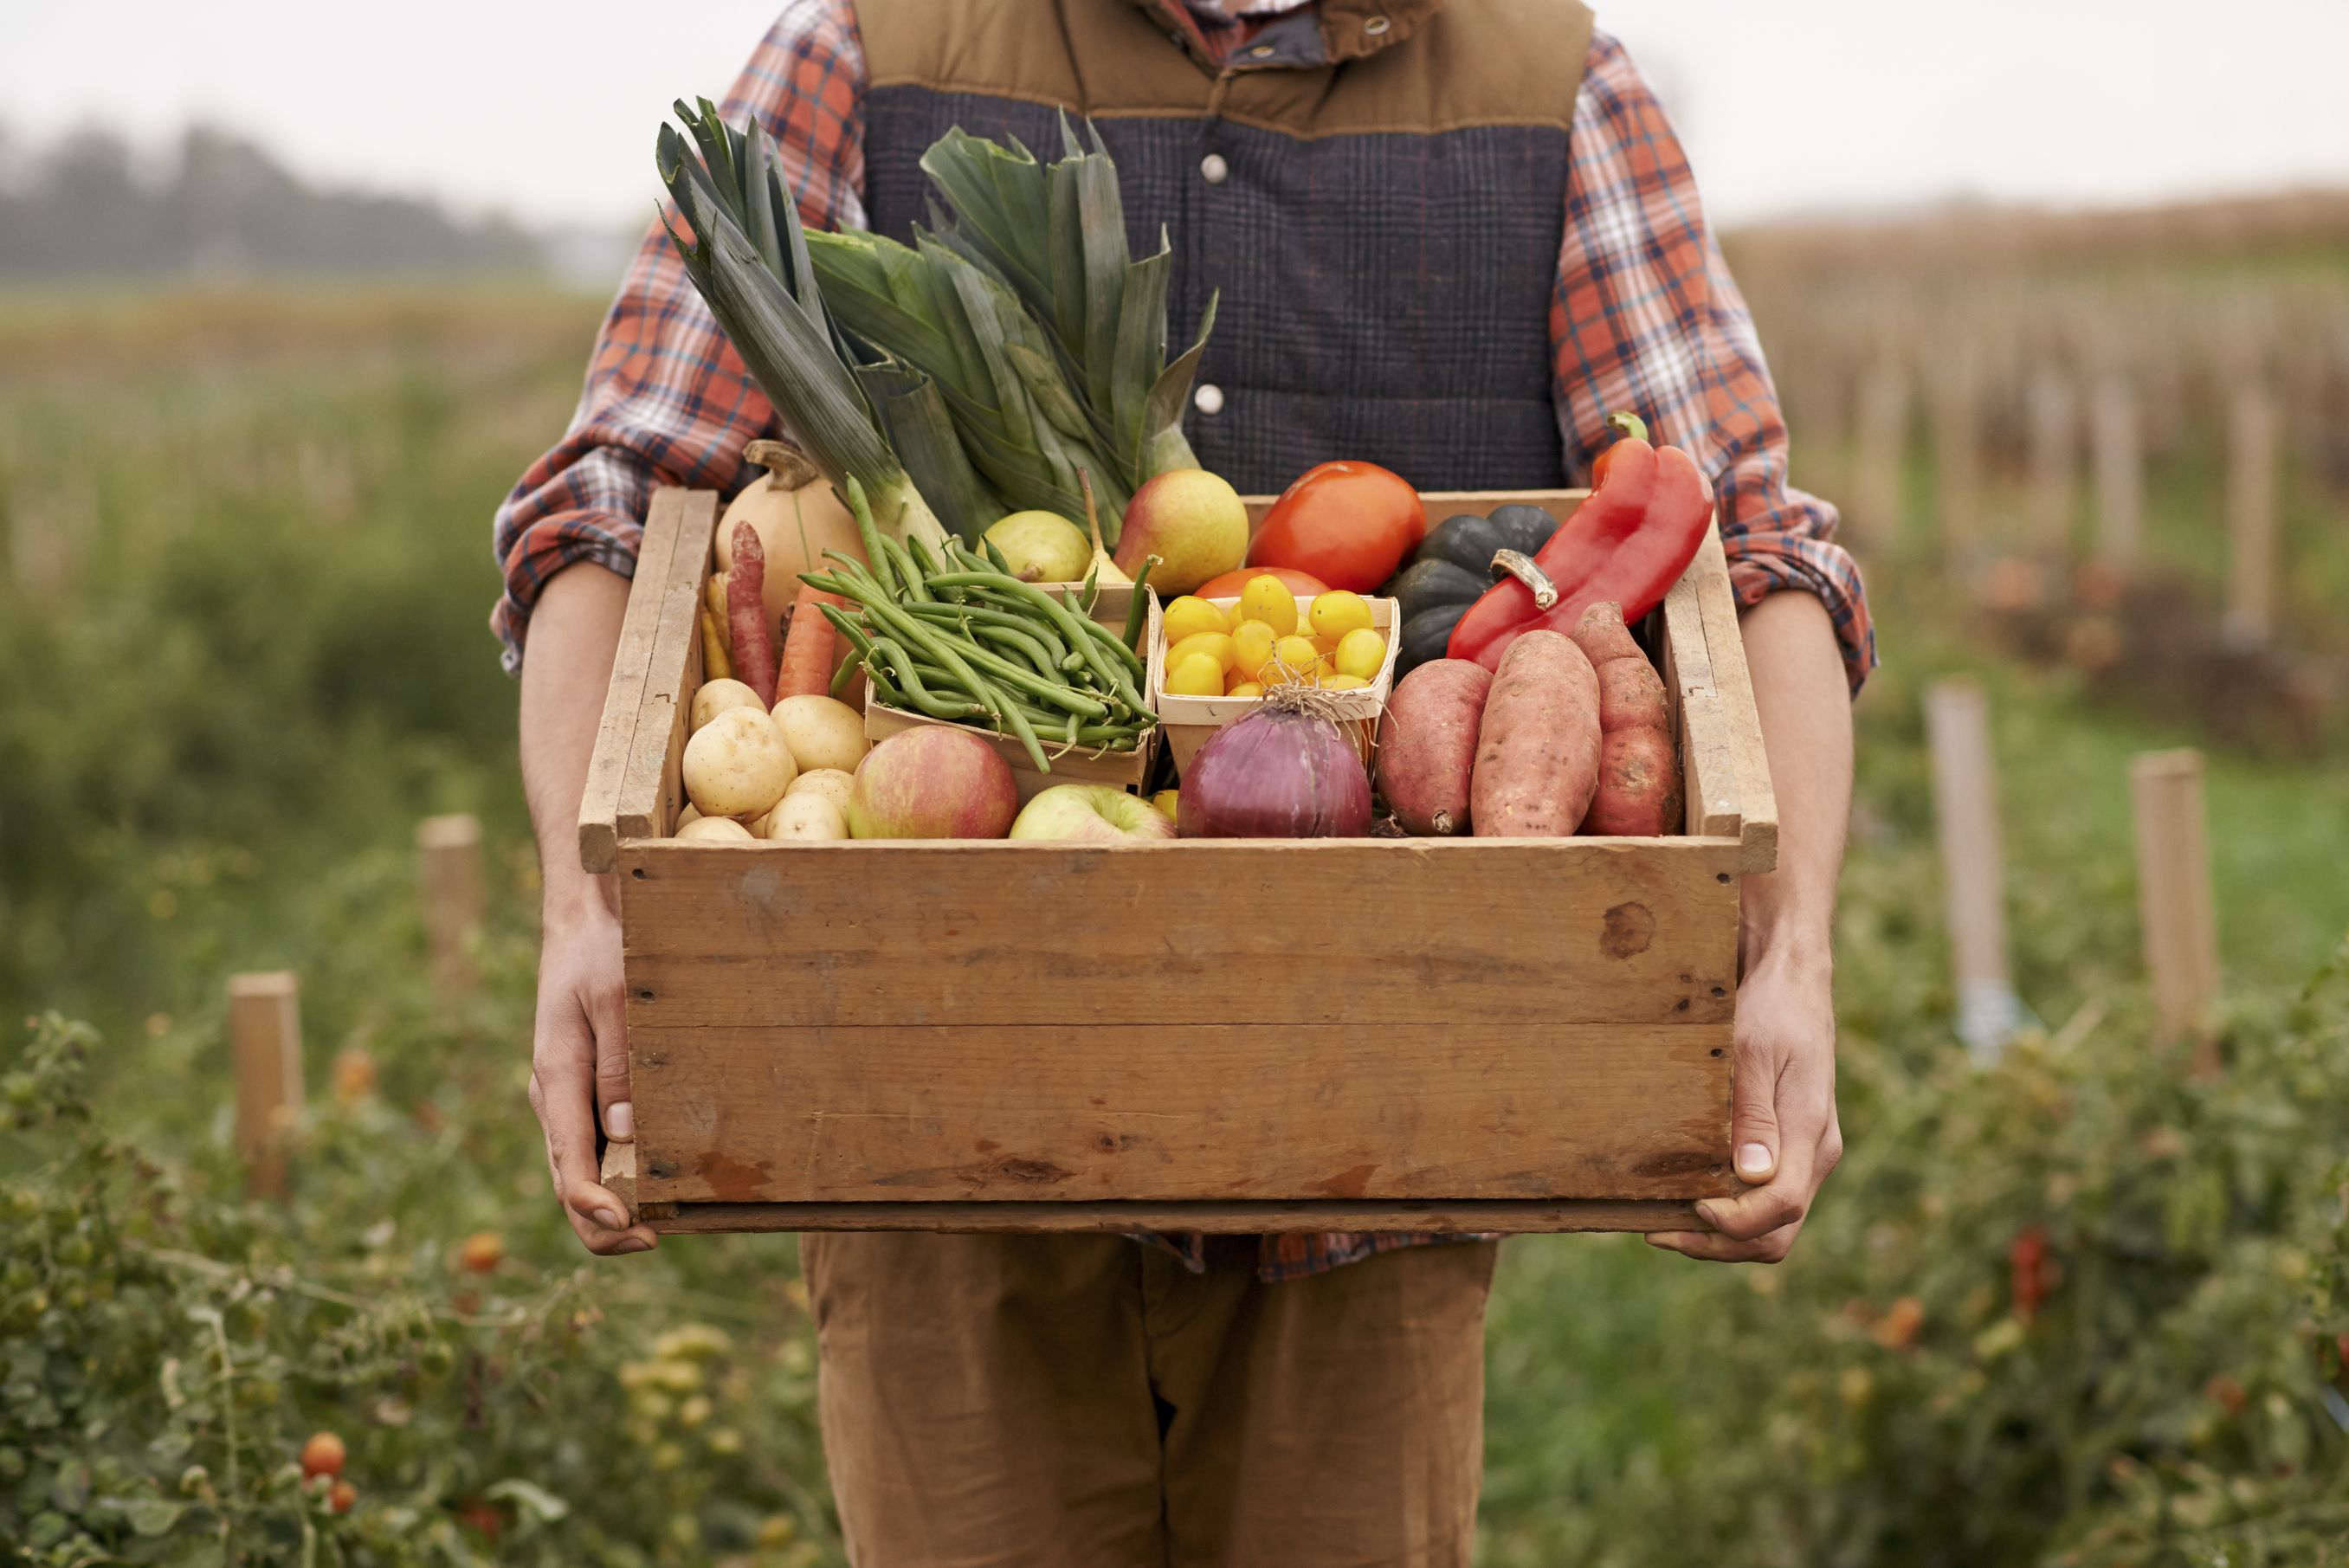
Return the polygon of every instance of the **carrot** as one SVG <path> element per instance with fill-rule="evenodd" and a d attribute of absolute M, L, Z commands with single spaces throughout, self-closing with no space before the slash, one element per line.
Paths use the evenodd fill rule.
<path fill-rule="evenodd" d="M 775 700 L 795 696 L 827 695 L 833 678 L 835 635 L 832 625 L 817 606 L 827 603 L 846 611 L 853 607 L 847 598 L 802 583 L 788 614 L 788 629 L 781 665 L 776 680 Z"/>
<path fill-rule="evenodd" d="M 748 521 L 737 521 L 732 538 L 733 562 L 727 574 L 726 593 L 732 658 L 737 676 L 758 695 L 763 707 L 771 707 L 775 700 L 774 677 L 776 656 L 763 603 L 764 549 L 756 529 Z"/>

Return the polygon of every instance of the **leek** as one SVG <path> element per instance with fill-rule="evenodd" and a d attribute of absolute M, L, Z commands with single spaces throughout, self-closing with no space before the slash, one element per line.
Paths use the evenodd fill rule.
<path fill-rule="evenodd" d="M 1166 304 L 1173 253 L 1163 230 L 1159 252 L 1138 262 L 1130 259 L 1116 169 L 1096 129 L 1088 153 L 1062 116 L 1063 158 L 1047 168 L 1014 139 L 1008 149 L 955 128 L 925 152 L 920 165 L 947 201 L 947 210 L 932 209 L 936 239 L 1002 279 L 1044 330 L 1061 377 L 1050 377 L 1028 345 L 1008 345 L 1007 353 L 1033 389 L 1049 382 L 1072 388 L 1093 446 L 1111 459 L 1106 477 L 1128 493 L 1159 471 L 1199 466 L 1180 428 L 1192 385 L 1216 310 L 1211 296 L 1194 344 L 1170 363 L 1166 358 Z"/>
<path fill-rule="evenodd" d="M 726 126 L 705 98 L 698 116 L 681 99 L 674 106 L 693 143 L 665 124 L 659 131 L 656 158 L 661 180 L 695 236 L 689 243 L 662 212 L 662 222 L 692 281 L 739 356 L 817 468 L 843 493 L 853 478 L 870 500 L 876 521 L 892 538 L 940 545 L 947 533 L 907 471 L 904 449 L 914 446 L 941 494 L 958 491 L 953 466 L 922 438 L 945 418 L 928 378 L 883 355 L 862 359 L 833 323 L 823 299 L 795 206 L 782 184 L 775 144 L 754 120 L 745 131 Z M 901 418 L 913 440 L 891 440 L 892 418 Z"/>

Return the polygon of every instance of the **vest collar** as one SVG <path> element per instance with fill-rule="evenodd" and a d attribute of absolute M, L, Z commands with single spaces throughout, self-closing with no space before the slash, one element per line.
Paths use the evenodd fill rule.
<path fill-rule="evenodd" d="M 1217 62 L 1207 49 L 1203 31 L 1182 0 L 1129 0 L 1177 41 L 1199 67 L 1212 77 L 1226 71 L 1271 68 L 1309 68 L 1368 57 L 1407 38 L 1441 8 L 1442 0 L 1319 0 L 1318 5 L 1290 16 L 1274 19 L 1256 36 L 1255 46 L 1273 45 L 1269 57 L 1251 59 L 1249 48 L 1241 50 L 1228 62 Z"/>

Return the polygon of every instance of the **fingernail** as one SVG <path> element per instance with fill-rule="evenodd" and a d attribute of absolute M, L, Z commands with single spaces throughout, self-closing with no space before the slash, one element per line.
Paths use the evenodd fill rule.
<path fill-rule="evenodd" d="M 617 1230 L 626 1228 L 626 1221 L 616 1211 L 607 1208 L 602 1208 L 594 1212 L 593 1216 L 598 1223 L 608 1229 Z"/>
<path fill-rule="evenodd" d="M 607 1139 L 615 1140 L 626 1140 L 633 1139 L 633 1110 L 631 1102 L 622 1101 L 605 1108 L 604 1116 Z"/>
<path fill-rule="evenodd" d="M 1749 1143 L 1741 1147 L 1737 1153 L 1737 1166 L 1741 1174 L 1752 1176 L 1769 1171 L 1773 1161 L 1769 1150 L 1760 1143 Z"/>
<path fill-rule="evenodd" d="M 1715 1212 L 1709 1204 L 1701 1202 L 1694 1206 L 1698 1216 L 1704 1224 L 1717 1231 L 1720 1227 Z"/>
<path fill-rule="evenodd" d="M 614 1248 L 615 1254 L 629 1254 L 650 1250 L 651 1243 L 637 1238 L 631 1237 L 624 1241 Z"/>

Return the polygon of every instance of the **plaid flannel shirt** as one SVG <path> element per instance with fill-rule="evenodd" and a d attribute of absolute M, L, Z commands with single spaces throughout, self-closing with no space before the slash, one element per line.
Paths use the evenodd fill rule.
<path fill-rule="evenodd" d="M 1828 609 L 1854 693 L 1876 662 L 1873 633 L 1856 562 L 1832 541 L 1837 516 L 1829 503 L 1787 487 L 1786 432 L 1752 320 L 1703 215 L 1687 160 L 1661 105 L 1618 41 L 1595 33 L 1569 134 L 1568 209 L 1548 318 L 1557 407 L 1571 469 L 1582 474 L 1610 438 L 1603 421 L 1610 408 L 1642 409 L 1657 439 L 1694 454 L 1723 499 L 1723 540 L 1737 598 L 1748 606 L 1775 590 L 1811 592 Z M 773 412 L 692 287 L 657 223 L 649 228 L 601 328 L 578 407 L 562 440 L 525 472 L 496 515 L 493 535 L 506 589 L 492 617 L 510 673 L 520 670 L 531 611 L 544 583 L 571 564 L 588 560 L 631 577 L 651 490 L 666 483 L 735 491 L 755 476 L 739 453 L 773 424 Z M 774 137 L 802 222 L 816 228 L 862 228 L 864 60 L 852 0 L 789 0 L 720 107 L 730 122 L 756 116 Z M 1310 1233 L 1263 1237 L 1259 1273 L 1269 1281 L 1317 1273 L 1398 1247 L 1455 1239 L 1429 1233 Z M 1202 18 L 1201 36 L 1218 54 L 1243 42 L 1249 25 Z M 1196 1236 L 1150 1238 L 1203 1267 Z"/>

